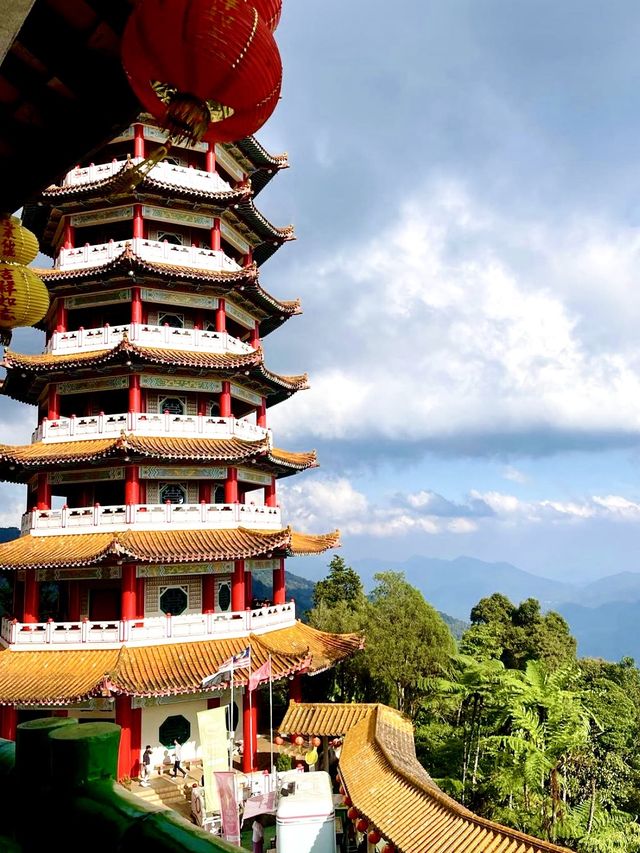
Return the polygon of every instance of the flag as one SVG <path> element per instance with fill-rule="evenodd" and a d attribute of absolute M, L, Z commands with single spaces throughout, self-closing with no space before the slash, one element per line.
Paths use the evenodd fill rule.
<path fill-rule="evenodd" d="M 270 680 L 272 676 L 271 667 L 271 663 L 270 658 L 250 675 L 248 682 L 248 687 L 249 691 L 253 691 L 264 681 Z"/>
<path fill-rule="evenodd" d="M 201 687 L 209 687 L 219 683 L 224 680 L 229 680 L 231 671 L 237 668 L 250 667 L 251 652 L 250 645 L 243 650 L 225 661 L 219 666 L 215 673 L 203 679 L 201 683 Z"/>

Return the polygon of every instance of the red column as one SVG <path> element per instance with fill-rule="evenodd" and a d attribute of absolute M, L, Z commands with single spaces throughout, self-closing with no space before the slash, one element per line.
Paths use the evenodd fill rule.
<path fill-rule="evenodd" d="M 24 602 L 23 623 L 34 623 L 38 622 L 39 610 L 39 584 L 36 579 L 36 575 L 35 570 L 27 569 L 25 573 Z"/>
<path fill-rule="evenodd" d="M 245 570 L 244 576 L 245 594 L 245 608 L 249 610 L 252 606 L 253 597 L 252 590 L 252 573 Z"/>
<path fill-rule="evenodd" d="M 206 171 L 211 172 L 216 172 L 216 164 L 215 143 L 209 143 L 207 151 L 205 157 L 205 167 Z"/>
<path fill-rule="evenodd" d="M 232 417 L 231 397 L 230 388 L 230 382 L 222 382 L 222 390 L 219 403 L 220 413 L 220 417 Z"/>
<path fill-rule="evenodd" d="M 302 703 L 302 693 L 301 674 L 297 672 L 293 675 L 293 679 L 289 681 L 289 698 L 290 702 L 298 703 L 298 704 Z"/>
<path fill-rule="evenodd" d="M 140 492 L 139 469 L 138 465 L 128 465 L 125 470 L 125 504 L 136 504 L 140 503 Z"/>
<path fill-rule="evenodd" d="M 145 615 L 145 578 L 136 578 L 136 607 L 137 611 L 136 616 L 138 620 L 143 620 Z"/>
<path fill-rule="evenodd" d="M 225 483 L 224 503 L 231 504 L 238 503 L 238 492 L 237 469 L 231 467 L 227 469 L 227 477 Z"/>
<path fill-rule="evenodd" d="M 131 307 L 131 323 L 143 323 L 142 314 L 142 305 L 140 289 L 139 287 L 132 288 Z"/>
<path fill-rule="evenodd" d="M 204 575 L 202 579 L 202 612 L 204 613 L 215 610 L 215 575 Z"/>
<path fill-rule="evenodd" d="M 47 419 L 52 420 L 57 420 L 59 417 L 59 396 L 57 392 L 57 385 L 51 384 L 48 389 Z"/>
<path fill-rule="evenodd" d="M 286 600 L 285 573 L 285 562 L 284 558 L 281 558 L 279 568 L 273 570 L 272 576 L 273 596 L 273 604 L 284 604 Z"/>
<path fill-rule="evenodd" d="M 199 501 L 202 503 L 210 504 L 212 496 L 212 488 L 210 482 L 201 481 L 199 485 Z"/>
<path fill-rule="evenodd" d="M 207 414 L 207 397 L 203 394 L 197 394 L 197 411 L 198 415 L 203 416 Z"/>
<path fill-rule="evenodd" d="M 71 224 L 70 217 L 67 217 L 64 224 L 63 237 L 63 244 L 62 248 L 66 249 L 70 249 L 74 248 L 75 236 L 75 227 Z"/>
<path fill-rule="evenodd" d="M 220 251 L 221 247 L 221 239 L 220 218 L 214 218 L 214 223 L 211 229 L 211 249 Z"/>
<path fill-rule="evenodd" d="M 265 486 L 265 505 L 269 507 L 277 507 L 276 478 L 272 476 L 272 480 L 270 485 Z"/>
<path fill-rule="evenodd" d="M 0 737 L 9 740 L 15 741 L 16 737 L 17 717 L 17 711 L 14 705 L 5 705 L 0 708 L 1 712 L 0 721 Z"/>
<path fill-rule="evenodd" d="M 218 306 L 215 313 L 215 328 L 216 332 L 222 333 L 226 331 L 226 307 L 224 299 L 218 299 Z"/>
<path fill-rule="evenodd" d="M 46 510 L 51 508 L 51 486 L 48 481 L 47 473 L 38 473 L 37 478 L 37 501 L 36 508 L 39 510 Z"/>
<path fill-rule="evenodd" d="M 134 204 L 133 231 L 133 238 L 144 238 L 144 223 L 142 209 L 142 205 L 138 204 Z"/>
<path fill-rule="evenodd" d="M 243 260 L 243 265 L 244 267 L 248 267 L 252 265 L 253 261 L 253 253 L 251 247 L 248 252 L 244 255 Z"/>
<path fill-rule="evenodd" d="M 115 722 L 122 728 L 118 759 L 118 780 L 137 775 L 139 757 L 134 750 L 134 744 L 141 742 L 141 713 L 138 713 L 139 709 L 134 710 L 131 706 L 131 697 L 118 694 L 115 698 Z"/>
<path fill-rule="evenodd" d="M 267 428 L 267 413 L 266 398 L 262 396 L 262 401 L 256 412 L 257 421 L 257 425 L 262 428 Z"/>
<path fill-rule="evenodd" d="M 251 699 L 251 703 L 249 697 L 249 692 L 246 687 L 243 697 L 243 743 L 242 772 L 249 773 L 256 769 L 257 740 L 257 710 L 255 700 L 255 691 Z"/>
<path fill-rule="evenodd" d="M 129 774 L 132 778 L 140 776 L 140 762 L 142 739 L 142 708 L 131 708 L 131 745 L 130 743 L 131 756 L 130 760 L 131 764 L 131 769 Z"/>
<path fill-rule="evenodd" d="M 145 149 L 144 130 L 143 125 L 139 124 L 134 124 L 134 157 L 145 157 Z"/>
<path fill-rule="evenodd" d="M 79 581 L 69 581 L 68 592 L 69 621 L 79 621 L 81 617 L 80 610 L 80 585 Z"/>
<path fill-rule="evenodd" d="M 129 378 L 129 411 L 135 413 L 140 413 L 142 410 L 142 401 L 140 380 L 140 376 L 137 374 L 131 374 Z"/>
<path fill-rule="evenodd" d="M 232 598 L 231 607 L 233 611 L 243 611 L 245 608 L 245 571 L 244 560 L 236 560 L 234 566 L 234 572 L 232 578 Z"/>
<path fill-rule="evenodd" d="M 256 320 L 250 339 L 250 344 L 254 349 L 258 349 L 261 345 L 260 332 L 260 326 L 259 321 Z"/>
<path fill-rule="evenodd" d="M 136 564 L 126 563 L 122 567 L 121 590 L 121 620 L 134 620 L 137 616 L 136 589 Z"/>
<path fill-rule="evenodd" d="M 60 298 L 56 304 L 55 323 L 55 331 L 60 332 L 66 332 L 67 328 L 68 314 L 67 309 L 64 303 L 64 299 Z"/>

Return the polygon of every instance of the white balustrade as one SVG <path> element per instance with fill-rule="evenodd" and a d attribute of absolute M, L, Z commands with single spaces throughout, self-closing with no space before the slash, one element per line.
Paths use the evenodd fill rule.
<path fill-rule="evenodd" d="M 273 604 L 243 611 L 214 612 L 185 614 L 177 616 L 166 615 L 132 620 L 113 620 L 91 621 L 87 619 L 65 622 L 23 623 L 4 617 L 0 626 L 0 636 L 5 644 L 25 647 L 42 646 L 56 647 L 73 645 L 92 646 L 163 642 L 162 641 L 241 636 L 296 624 L 295 602 L 291 601 L 280 605 Z"/>
<path fill-rule="evenodd" d="M 21 530 L 23 534 L 42 535 L 52 535 L 94 532 L 122 531 L 134 528 L 141 530 L 159 531 L 171 529 L 191 529 L 195 528 L 220 529 L 239 528 L 277 530 L 282 528 L 280 508 L 249 504 L 208 504 L 203 502 L 198 504 L 137 504 L 68 508 L 29 511 L 22 516 Z"/>
<path fill-rule="evenodd" d="M 77 248 L 61 249 L 55 263 L 55 268 L 62 270 L 82 269 L 106 264 L 115 259 L 124 251 L 128 243 L 136 256 L 148 261 L 219 272 L 224 271 L 238 271 L 242 267 L 220 250 L 212 250 L 200 247 L 176 245 L 168 242 L 133 237 L 129 240 L 111 241 L 103 244 L 87 245 Z"/>
<path fill-rule="evenodd" d="M 53 333 L 45 351 L 50 354 L 70 354 L 112 348 L 120 344 L 125 334 L 131 342 L 144 346 L 216 353 L 250 354 L 255 351 L 252 346 L 225 332 L 197 329 L 177 328 L 166 325 L 162 326 L 138 323 L 133 323 L 115 326 L 106 325 L 101 327 Z"/>
<path fill-rule="evenodd" d="M 123 432 L 150 436 L 197 437 L 222 439 L 237 438 L 246 441 L 261 441 L 267 438 L 269 447 L 272 447 L 272 435 L 269 429 L 257 426 L 247 420 L 203 415 L 177 415 L 169 413 L 158 414 L 150 413 L 135 413 L 100 414 L 91 416 L 74 416 L 49 420 L 45 417 L 40 426 L 32 435 L 32 442 L 41 441 L 51 443 L 82 439 L 94 439 L 98 437 L 117 437 Z"/>
<path fill-rule="evenodd" d="M 168 162 L 160 162 L 153 167 L 149 174 L 151 178 L 173 186 L 215 193 L 232 191 L 232 187 L 216 172 L 209 172 L 191 167 L 184 167 Z M 108 179 L 121 171 L 125 164 L 126 160 L 114 160 L 109 163 L 97 165 L 93 164 L 87 167 L 74 169 L 67 174 L 63 182 L 63 187 L 71 187 L 87 185 Z M 132 158 L 132 162 L 137 165 L 142 162 L 142 158 Z"/>

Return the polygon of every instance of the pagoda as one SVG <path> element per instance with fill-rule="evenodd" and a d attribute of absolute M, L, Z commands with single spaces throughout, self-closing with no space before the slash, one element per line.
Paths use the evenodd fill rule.
<path fill-rule="evenodd" d="M 50 289 L 51 307 L 41 325 L 46 334 L 46 350 L 37 356 L 5 351 L 3 394 L 38 408 L 38 423 L 29 446 L 0 446 L 0 479 L 27 485 L 27 503 L 19 539 L 0 545 L 0 570 L 14 579 L 13 618 L 3 618 L 0 633 L 0 736 L 13 739 L 17 722 L 44 713 L 113 720 L 122 727 L 119 776 L 136 776 L 144 743 L 157 747 L 156 762 L 175 737 L 184 744 L 183 758 L 198 756 L 197 712 L 229 702 L 228 688 L 203 690 L 201 682 L 231 656 L 250 646 L 253 671 L 271 658 L 274 679 L 288 679 L 290 699 L 301 700 L 301 676 L 324 670 L 360 647 L 361 637 L 320 633 L 299 621 L 285 590 L 285 558 L 320 553 L 338 544 L 338 532 L 317 536 L 295 532 L 283 522 L 277 494 L 277 480 L 317 465 L 314 452 L 296 453 L 275 448 L 268 424 L 268 408 L 307 387 L 307 375 L 281 376 L 267 367 L 263 342 L 269 333 L 300 311 L 299 301 L 280 301 L 260 286 L 259 268 L 280 245 L 293 238 L 292 228 L 275 228 L 258 210 L 253 200 L 275 174 L 289 165 L 286 156 L 271 156 L 253 137 L 231 144 L 173 145 L 170 157 L 155 166 L 135 189 L 123 177 L 165 139 L 151 118 L 144 116 L 25 208 L 24 223 L 38 235 L 42 251 L 54 257 L 53 269 L 38 271 Z M 248 669 L 237 669 L 232 715 L 237 737 L 244 740 L 242 770 L 256 768 L 257 703 L 248 701 Z M 252 572 L 271 572 L 272 597 L 258 602 L 252 592 Z"/>

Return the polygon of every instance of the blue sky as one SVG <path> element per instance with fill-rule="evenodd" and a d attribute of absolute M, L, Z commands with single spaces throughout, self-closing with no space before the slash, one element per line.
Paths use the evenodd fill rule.
<path fill-rule="evenodd" d="M 276 443 L 291 449 L 317 447 L 322 467 L 287 481 L 280 492 L 292 522 L 308 530 L 342 529 L 346 559 L 376 556 L 395 561 L 417 554 L 452 558 L 462 554 L 513 562 L 524 569 L 557 578 L 586 579 L 624 570 L 639 570 L 640 462 L 638 431 L 640 424 L 640 171 L 638 148 L 640 133 L 640 8 L 633 2 L 512 2 L 508 0 L 408 0 L 396 5 L 373 0 L 287 0 L 277 36 L 286 70 L 282 101 L 259 137 L 272 152 L 288 150 L 293 168 L 278 176 L 260 196 L 259 206 L 275 224 L 295 223 L 299 241 L 283 247 L 263 269 L 262 284 L 280 297 L 301 296 L 305 313 L 271 335 L 266 344 L 271 368 L 285 372 L 309 371 L 313 388 L 272 411 Z M 28 433 L 23 411 L 4 403 L 2 441 L 22 441 Z M 16 519 L 23 491 L 4 486 L 0 520 Z M 33 348 L 33 333 L 20 333 L 15 344 Z"/>

